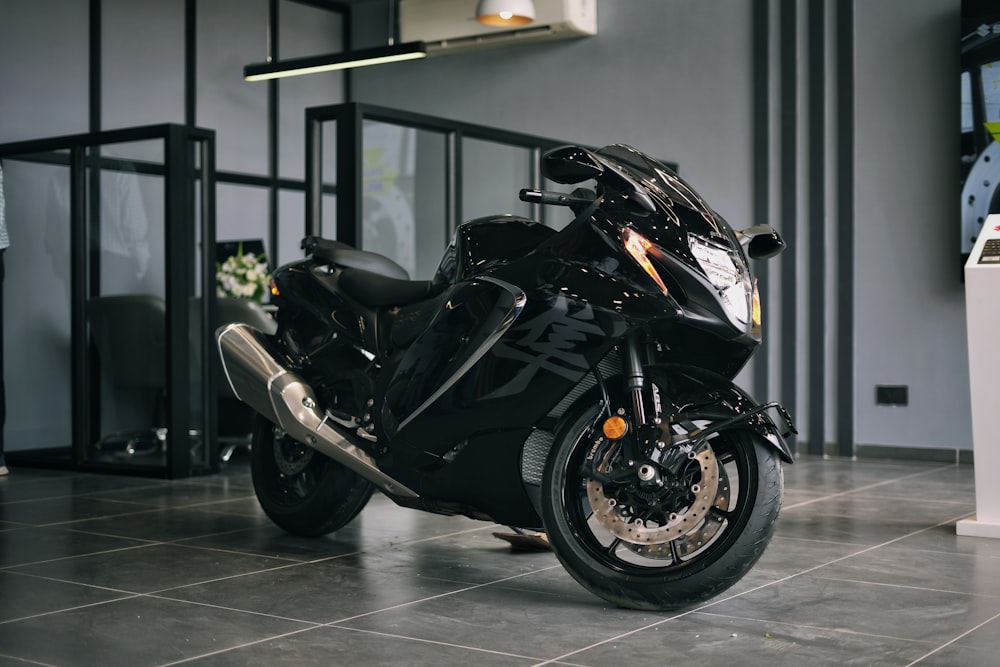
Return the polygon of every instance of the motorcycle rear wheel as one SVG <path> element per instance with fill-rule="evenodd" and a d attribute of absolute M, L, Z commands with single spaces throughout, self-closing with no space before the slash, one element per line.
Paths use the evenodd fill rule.
<path fill-rule="evenodd" d="M 633 524 L 634 531 L 628 527 L 629 517 L 642 516 L 642 508 L 625 509 L 608 489 L 596 491 L 598 500 L 607 501 L 612 510 L 601 509 L 604 516 L 595 511 L 595 483 L 584 477 L 584 460 L 591 451 L 596 409 L 587 412 L 572 423 L 557 440 L 547 462 L 543 478 L 542 517 L 552 548 L 565 568 L 582 586 L 611 603 L 626 608 L 663 611 L 685 608 L 718 595 L 741 579 L 759 559 L 772 535 L 780 507 L 783 487 L 783 471 L 773 451 L 753 432 L 737 429 L 722 431 L 708 441 L 718 467 L 718 493 L 708 513 L 696 518 L 691 529 L 674 528 L 668 537 L 665 529 L 646 528 L 644 523 Z M 608 519 L 608 515 L 616 512 L 626 518 L 622 524 L 614 524 L 619 518 Z M 633 538 L 632 532 L 641 533 L 642 539 Z M 628 540 L 615 535 L 625 533 Z"/>
<path fill-rule="evenodd" d="M 347 524 L 361 512 L 373 493 L 373 485 L 345 466 L 285 435 L 276 440 L 276 427 L 258 414 L 255 418 L 251 454 L 251 472 L 255 493 L 264 511 L 273 522 L 290 534 L 306 537 L 318 537 L 335 531 Z"/>

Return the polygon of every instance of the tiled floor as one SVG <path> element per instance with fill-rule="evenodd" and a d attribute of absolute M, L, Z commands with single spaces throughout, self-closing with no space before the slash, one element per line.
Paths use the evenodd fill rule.
<path fill-rule="evenodd" d="M 786 469 L 785 504 L 774 540 L 758 566 L 731 591 L 685 613 L 657 614 L 610 608 L 577 585 L 549 553 L 514 553 L 492 535 L 496 525 L 399 509 L 378 495 L 353 524 L 326 539 L 308 540 L 286 536 L 262 515 L 252 492 L 246 459 L 237 459 L 219 476 L 174 482 L 18 468 L 0 482 L 0 665 L 292 665 L 615 665 L 1000 665 L 1000 540 L 955 537 L 955 521 L 974 512 L 973 467 L 930 463 L 802 459 Z"/>

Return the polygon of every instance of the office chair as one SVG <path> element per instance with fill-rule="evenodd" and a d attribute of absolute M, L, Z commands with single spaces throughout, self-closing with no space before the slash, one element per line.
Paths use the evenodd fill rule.
<path fill-rule="evenodd" d="M 166 305 L 162 298 L 145 294 L 128 294 L 93 298 L 88 303 L 87 315 L 91 333 L 105 376 L 115 388 L 125 390 L 148 390 L 154 394 L 154 404 L 148 428 L 136 431 L 113 433 L 102 437 L 96 444 L 97 451 L 115 450 L 114 454 L 121 456 L 120 447 L 126 457 L 148 455 L 164 451 L 166 442 L 165 413 L 166 360 Z"/>

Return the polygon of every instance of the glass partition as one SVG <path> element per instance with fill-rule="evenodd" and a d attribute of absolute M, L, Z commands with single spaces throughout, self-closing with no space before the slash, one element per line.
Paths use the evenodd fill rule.
<path fill-rule="evenodd" d="M 433 276 L 446 243 L 446 135 L 442 133 L 376 121 L 365 121 L 363 125 L 362 144 L 363 182 L 361 247 L 394 259 L 415 279 L 428 279 Z"/>
<path fill-rule="evenodd" d="M 533 155 L 530 149 L 519 146 L 466 137 L 462 143 L 462 218 L 466 220 L 483 216 L 508 213 L 528 217 L 532 214 L 531 205 L 520 201 L 518 195 L 520 189 L 531 186 L 533 179 Z"/>
<path fill-rule="evenodd" d="M 205 249 L 214 247 L 214 134 L 173 124 L 1 145 L 8 219 L 13 244 L 5 257 L 4 342 L 8 404 L 7 452 L 13 461 L 176 477 L 217 469 L 212 377 L 207 362 L 211 350 L 208 328 L 215 301 L 205 298 L 204 285 L 214 283 L 214 264 Z"/>
<path fill-rule="evenodd" d="M 47 456 L 69 458 L 71 454 L 73 414 L 72 389 L 72 359 L 70 219 L 69 201 L 70 183 L 70 150 L 53 150 L 2 157 L 7 223 L 12 246 L 4 253 L 5 277 L 3 287 L 4 325 L 3 334 L 7 411 L 5 442 L 8 455 L 24 449 Z"/>
<path fill-rule="evenodd" d="M 301 241 L 304 235 L 304 224 L 305 200 L 302 192 L 284 190 L 280 192 L 278 204 L 279 214 L 278 241 L 279 254 L 271 260 L 271 267 L 277 267 L 302 258 Z"/>
<path fill-rule="evenodd" d="M 268 216 L 269 192 L 266 187 L 220 183 L 217 186 L 218 218 L 217 223 L 217 239 L 220 244 L 227 242 L 237 242 L 241 240 L 258 240 L 263 243 L 263 249 L 268 258 L 272 258 L 273 252 L 269 245 Z"/>
<path fill-rule="evenodd" d="M 136 146 L 129 143 L 87 147 L 86 154 L 87 231 L 90 271 L 85 317 L 92 349 L 89 359 L 91 363 L 93 435 L 84 451 L 83 461 L 147 466 L 163 465 L 166 449 L 166 381 L 167 347 L 164 223 L 165 207 L 155 205 L 165 197 L 164 143 L 161 139 Z M 141 162 L 124 156 L 142 153 L 146 159 Z"/>
<path fill-rule="evenodd" d="M 543 151 L 566 142 L 457 121 L 362 104 L 353 103 L 306 109 L 306 231 L 387 255 L 405 267 L 415 279 L 431 278 L 459 222 L 484 215 L 510 213 L 547 221 L 545 208 L 518 201 L 520 188 L 541 186 L 539 163 Z"/>

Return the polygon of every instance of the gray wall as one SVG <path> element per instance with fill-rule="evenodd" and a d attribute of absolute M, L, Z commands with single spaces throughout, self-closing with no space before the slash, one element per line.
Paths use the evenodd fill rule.
<path fill-rule="evenodd" d="M 964 299 L 960 261 L 958 160 L 960 123 L 958 97 L 959 63 L 959 0 L 881 0 L 857 3 L 856 275 L 857 441 L 864 444 L 970 447 L 971 436 Z M 875 384 L 905 384 L 910 386 L 910 406 L 899 408 L 874 406 Z"/>

